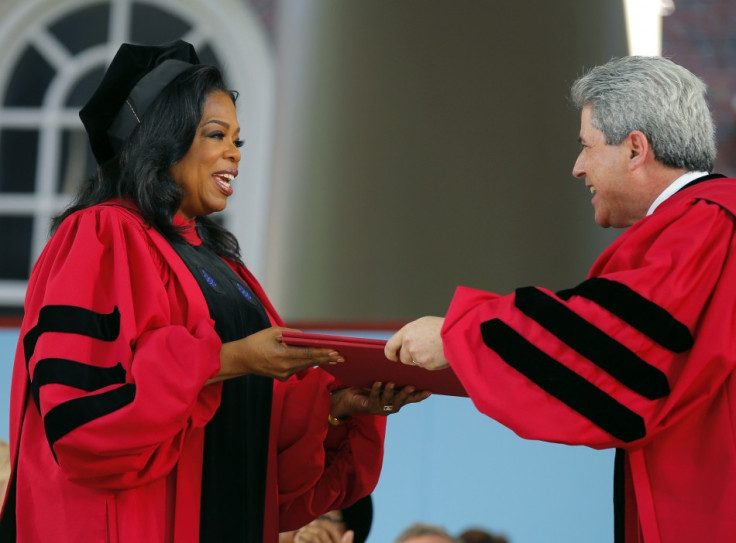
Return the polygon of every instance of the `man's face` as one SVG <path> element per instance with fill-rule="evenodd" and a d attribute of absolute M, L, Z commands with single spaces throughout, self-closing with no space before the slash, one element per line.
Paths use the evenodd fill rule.
<path fill-rule="evenodd" d="M 625 227 L 630 226 L 645 215 L 650 203 L 648 196 L 633 180 L 630 166 L 631 150 L 628 137 L 619 145 L 607 145 L 603 133 L 591 124 L 592 106 L 585 106 L 581 113 L 581 125 L 579 139 L 582 149 L 576 161 L 572 172 L 574 177 L 585 180 L 585 185 L 593 195 L 592 204 L 595 210 L 595 223 L 602 227 Z"/>

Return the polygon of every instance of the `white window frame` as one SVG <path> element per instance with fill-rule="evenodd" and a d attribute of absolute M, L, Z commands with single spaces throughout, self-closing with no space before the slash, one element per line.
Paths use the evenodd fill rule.
<path fill-rule="evenodd" d="M 63 101 L 78 79 L 94 68 L 107 66 L 121 43 L 130 41 L 127 32 L 133 3 L 153 5 L 186 21 L 193 27 L 182 39 L 192 43 L 196 49 L 209 45 L 223 67 L 228 84 L 240 93 L 237 108 L 245 145 L 233 196 L 223 214 L 224 224 L 238 237 L 244 258 L 255 276 L 263 274 L 266 247 L 274 102 L 274 79 L 273 54 L 264 28 L 251 8 L 242 0 L 5 0 L 6 4 L 0 10 L 0 85 L 7 86 L 18 59 L 28 45 L 33 45 L 56 70 L 40 108 L 0 108 L 0 129 L 38 129 L 40 134 L 35 190 L 32 194 L 0 194 L 0 216 L 33 216 L 33 228 L 30 266 L 34 263 L 46 242 L 50 219 L 68 204 L 69 196 L 56 194 L 57 168 L 64 129 L 82 126 L 77 110 L 63 107 Z M 75 11 L 107 2 L 111 7 L 109 39 L 107 43 L 73 55 L 47 30 L 51 25 Z M 22 306 L 27 281 L 0 280 L 0 306 Z M 70 156 L 70 167 L 82 171 L 84 166 L 74 163 L 74 156 Z M 4 86 L 0 91 L 0 98 L 7 91 Z"/>

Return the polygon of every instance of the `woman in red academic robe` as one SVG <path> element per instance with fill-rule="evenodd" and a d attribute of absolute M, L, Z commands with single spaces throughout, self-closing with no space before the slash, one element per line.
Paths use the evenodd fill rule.
<path fill-rule="evenodd" d="M 235 238 L 207 216 L 226 207 L 241 156 L 235 99 L 215 67 L 199 65 L 194 48 L 182 41 L 155 47 L 123 44 L 91 100 L 80 113 L 100 167 L 72 204 L 54 223 L 54 233 L 35 266 L 29 284 L 14 371 L 11 398 L 11 480 L 0 522 L 0 540 L 24 542 L 276 542 L 278 532 L 299 527 L 326 511 L 343 507 L 372 492 L 381 468 L 385 418 L 376 416 L 426 397 L 409 389 L 374 386 L 370 392 L 338 387 L 328 373 L 312 366 L 341 361 L 338 353 L 325 349 L 285 346 L 280 340 L 283 324 L 258 283 L 242 263 Z"/>

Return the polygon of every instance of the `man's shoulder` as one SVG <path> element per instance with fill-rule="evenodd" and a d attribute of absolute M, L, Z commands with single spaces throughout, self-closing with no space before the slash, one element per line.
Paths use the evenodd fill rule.
<path fill-rule="evenodd" d="M 732 215 L 736 216 L 736 178 L 720 177 L 721 178 L 711 179 L 705 182 L 696 184 L 683 190 L 683 196 L 694 199 L 707 201 L 716 204 L 730 212 Z"/>

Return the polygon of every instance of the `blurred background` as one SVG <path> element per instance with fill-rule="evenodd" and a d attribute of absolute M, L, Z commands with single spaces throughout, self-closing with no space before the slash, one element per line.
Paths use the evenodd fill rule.
<path fill-rule="evenodd" d="M 505 293 L 531 283 L 559 290 L 582 282 L 595 257 L 619 233 L 594 227 L 588 192 L 570 173 L 578 151 L 579 114 L 568 104 L 568 87 L 586 68 L 626 54 L 664 54 L 706 80 L 718 130 L 719 154 L 716 171 L 736 176 L 736 7 L 732 0 L 559 0 L 553 1 L 431 0 L 0 0 L 0 415 L 0 438 L 6 439 L 9 382 L 27 276 L 48 235 L 49 218 L 63 208 L 80 182 L 92 171 L 93 161 L 78 114 L 121 42 L 153 44 L 180 38 L 194 44 L 203 62 L 221 65 L 232 87 L 240 92 L 238 111 L 246 144 L 234 195 L 221 219 L 242 242 L 244 257 L 288 323 L 305 329 L 384 337 L 401 324 L 423 314 L 443 314 L 457 284 Z M 525 441 L 476 412 L 468 399 L 435 397 L 390 419 L 384 473 L 375 494 L 376 514 L 369 542 L 388 542 L 413 521 L 437 522 L 455 533 L 472 524 L 505 534 L 513 543 L 610 541 L 612 537 L 612 452 Z"/>

